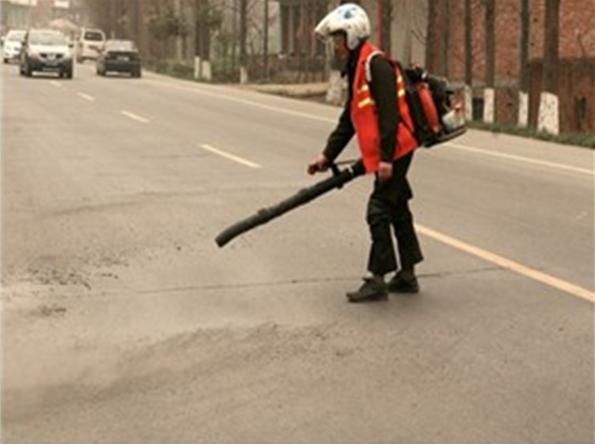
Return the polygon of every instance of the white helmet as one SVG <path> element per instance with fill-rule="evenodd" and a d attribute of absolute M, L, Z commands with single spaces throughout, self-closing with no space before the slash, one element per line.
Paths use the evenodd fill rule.
<path fill-rule="evenodd" d="M 367 13 L 359 5 L 352 3 L 348 3 L 339 6 L 324 17 L 317 25 L 314 32 L 321 39 L 326 40 L 334 33 L 341 31 L 345 32 L 347 36 L 347 45 L 348 49 L 353 50 L 364 40 L 370 36 L 370 23 Z"/>

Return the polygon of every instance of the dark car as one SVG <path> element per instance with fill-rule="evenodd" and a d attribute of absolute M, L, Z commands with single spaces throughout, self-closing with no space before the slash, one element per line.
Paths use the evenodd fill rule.
<path fill-rule="evenodd" d="M 138 49 L 132 41 L 126 40 L 107 40 L 101 51 L 97 60 L 96 69 L 97 74 L 105 76 L 109 72 L 128 73 L 133 77 L 141 78 L 142 72 L 141 61 Z"/>
<path fill-rule="evenodd" d="M 31 77 L 34 71 L 51 72 L 56 72 L 62 77 L 73 78 L 73 61 L 71 48 L 72 46 L 61 32 L 53 30 L 35 29 L 29 29 L 25 35 L 20 55 L 20 74 Z"/>

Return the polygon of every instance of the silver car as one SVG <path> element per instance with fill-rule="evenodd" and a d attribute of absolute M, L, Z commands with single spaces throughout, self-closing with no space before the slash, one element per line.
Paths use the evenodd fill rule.
<path fill-rule="evenodd" d="M 2 51 L 3 62 L 6 64 L 12 61 L 18 61 L 21 49 L 22 44 L 26 31 L 24 30 L 10 30 L 7 34 L 4 40 Z"/>

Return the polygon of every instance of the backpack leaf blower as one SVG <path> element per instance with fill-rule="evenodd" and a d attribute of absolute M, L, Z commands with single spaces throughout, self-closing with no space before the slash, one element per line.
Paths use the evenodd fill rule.
<path fill-rule="evenodd" d="M 414 125 L 414 134 L 419 144 L 427 148 L 443 143 L 460 136 L 466 132 L 467 127 L 461 105 L 454 102 L 452 97 L 454 92 L 445 79 L 430 74 L 424 69 L 418 66 L 403 69 L 399 64 L 399 68 L 404 74 L 406 89 L 406 98 Z"/>

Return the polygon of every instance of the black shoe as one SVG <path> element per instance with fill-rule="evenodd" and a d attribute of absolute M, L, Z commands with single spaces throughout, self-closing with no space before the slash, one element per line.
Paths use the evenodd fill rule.
<path fill-rule="evenodd" d="M 402 270 L 397 272 L 393 278 L 389 282 L 387 286 L 389 292 L 402 293 L 419 293 L 419 286 L 416 276 L 411 272 L 405 272 Z"/>
<path fill-rule="evenodd" d="M 371 278 L 364 278 L 364 284 L 357 290 L 346 294 L 348 301 L 354 303 L 367 301 L 384 300 L 388 299 L 388 294 L 385 283 Z"/>

